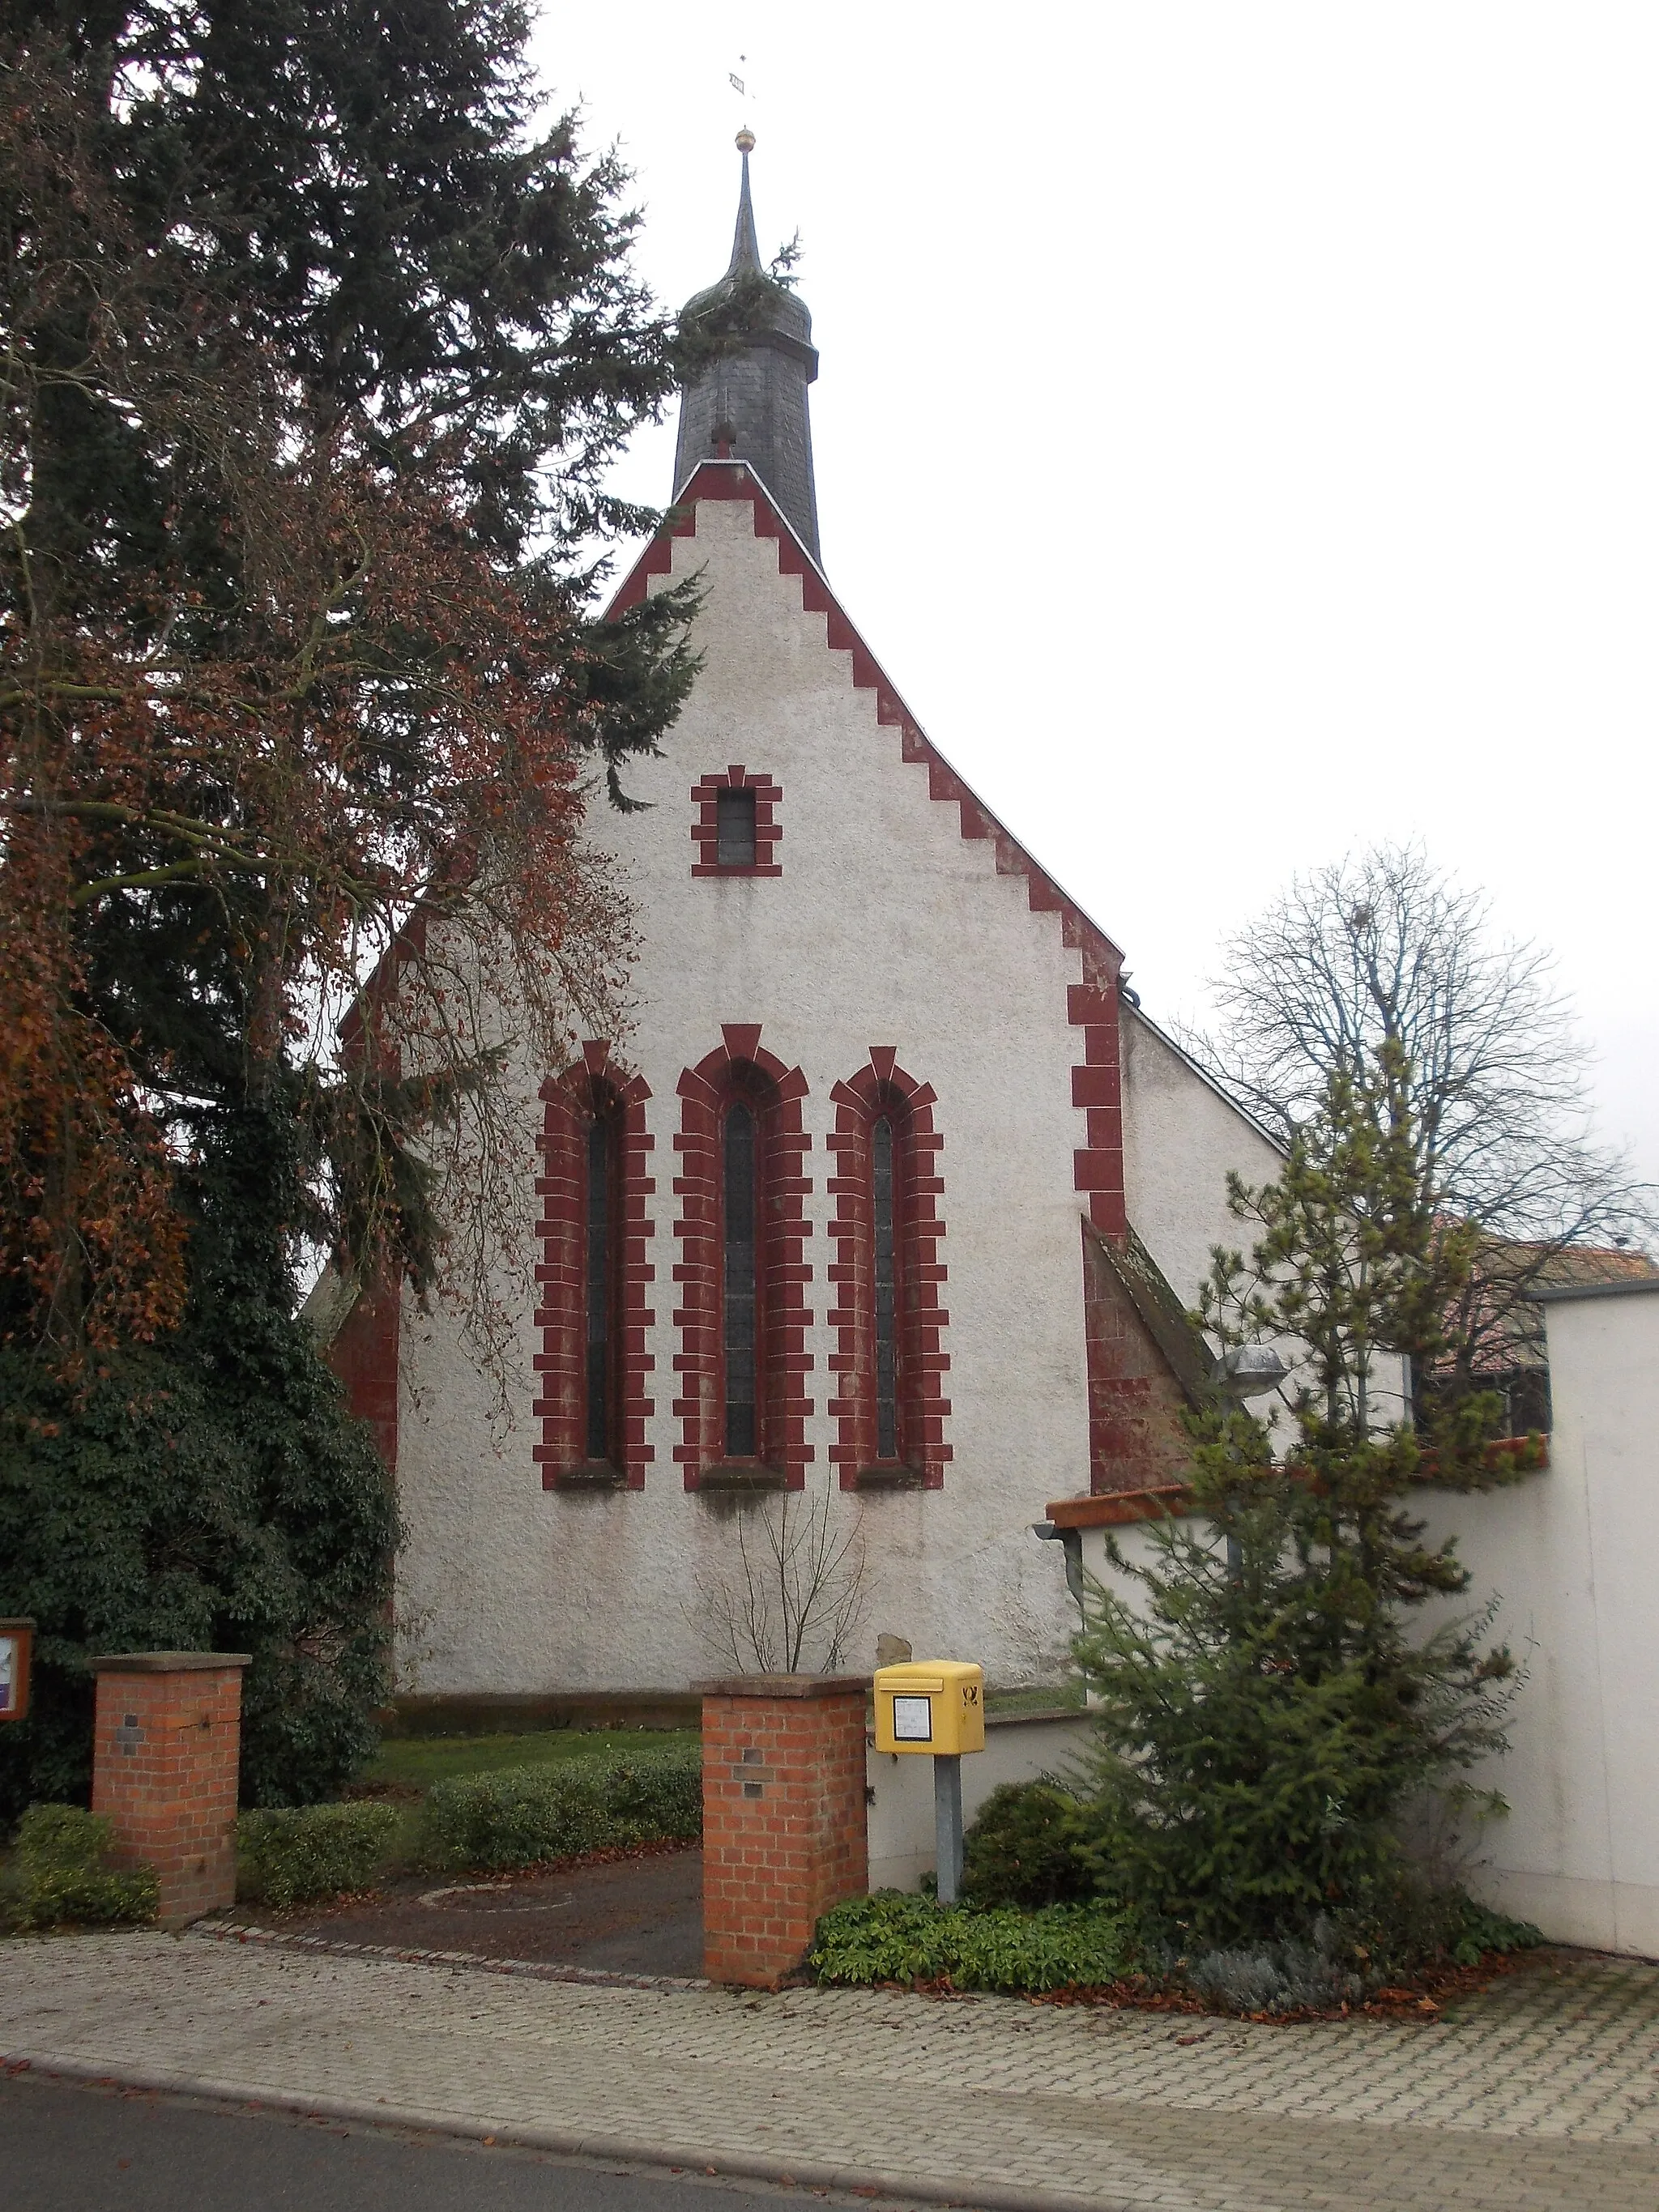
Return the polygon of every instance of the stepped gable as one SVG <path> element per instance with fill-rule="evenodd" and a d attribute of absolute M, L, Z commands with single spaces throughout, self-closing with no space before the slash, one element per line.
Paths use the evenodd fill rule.
<path fill-rule="evenodd" d="M 756 536 L 776 544 L 780 574 L 801 577 L 805 611 L 826 614 L 828 650 L 851 653 L 854 686 L 875 691 L 878 723 L 897 731 L 903 760 L 927 766 L 930 799 L 958 806 L 962 837 L 994 842 L 998 873 L 1024 877 L 1030 910 L 1060 915 L 1062 943 L 1081 954 L 1083 981 L 1068 986 L 1068 1020 L 1084 1034 L 1084 1060 L 1073 1070 L 1073 1103 L 1088 1113 L 1088 1144 L 1076 1152 L 1076 1188 L 1087 1197 L 1089 1217 L 1098 1230 L 1116 1241 L 1127 1234 L 1123 1180 L 1117 987 L 1123 952 L 1008 831 L 927 737 L 830 589 L 817 561 L 752 465 L 736 458 L 701 462 L 680 490 L 661 530 L 638 558 L 607 610 L 610 619 L 645 599 L 651 577 L 672 574 L 673 538 L 696 536 L 696 509 L 704 500 L 750 504 Z"/>

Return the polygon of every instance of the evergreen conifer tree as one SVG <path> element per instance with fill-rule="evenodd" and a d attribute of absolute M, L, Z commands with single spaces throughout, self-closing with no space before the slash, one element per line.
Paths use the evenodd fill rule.
<path fill-rule="evenodd" d="M 1425 1450 L 1387 1379 L 1395 1356 L 1430 1357 L 1469 1264 L 1473 1232 L 1440 1221 L 1410 1112 L 1408 1064 L 1388 1042 L 1372 1060 L 1332 1073 L 1318 1109 L 1296 1127 L 1279 1181 L 1257 1189 L 1231 1180 L 1231 1211 L 1256 1232 L 1249 1255 L 1218 1249 L 1196 1319 L 1224 1347 L 1291 1339 L 1305 1355 L 1282 1454 L 1267 1422 L 1224 1405 L 1193 1417 L 1192 1519 L 1155 1527 L 1147 1559 L 1112 1553 L 1126 1586 L 1093 1590 L 1078 1656 L 1098 1705 L 1095 1850 L 1103 1879 L 1199 1946 L 1309 1938 L 1321 1917 L 1397 1930 L 1412 1881 L 1398 1840 L 1401 1815 L 1419 1794 L 1504 1746 L 1503 1716 L 1514 1685 L 1510 1653 L 1486 1644 L 1493 1609 L 1450 1612 L 1425 1631 L 1421 1608 L 1463 1595 L 1470 1581 L 1451 1541 L 1431 1546 L 1413 1504 Z M 1486 1487 L 1517 1471 L 1480 1449 L 1491 1408 L 1469 1398 L 1428 1442 L 1437 1485 Z"/>

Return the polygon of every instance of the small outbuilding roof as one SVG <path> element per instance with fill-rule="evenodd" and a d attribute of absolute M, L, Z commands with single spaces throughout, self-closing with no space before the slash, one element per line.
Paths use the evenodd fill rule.
<path fill-rule="evenodd" d="M 1589 1299 L 1659 1293 L 1659 1272 L 1618 1279 L 1559 1285 L 1539 1288 L 1528 1294 L 1535 1302 L 1541 1304 Z"/>

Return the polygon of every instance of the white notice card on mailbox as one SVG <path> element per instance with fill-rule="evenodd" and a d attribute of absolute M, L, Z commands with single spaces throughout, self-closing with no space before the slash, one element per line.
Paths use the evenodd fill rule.
<path fill-rule="evenodd" d="M 893 1734 L 895 1741 L 924 1742 L 932 1741 L 931 1698 L 926 1696 L 895 1695 L 893 1705 Z"/>

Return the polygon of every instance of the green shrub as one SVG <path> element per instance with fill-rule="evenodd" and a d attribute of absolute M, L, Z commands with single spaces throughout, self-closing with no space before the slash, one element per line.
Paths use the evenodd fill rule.
<path fill-rule="evenodd" d="M 1095 1893 L 1094 1875 L 1080 1852 L 1085 1832 L 1082 1809 L 1075 1797 L 1050 1782 L 1001 1784 L 991 1792 L 964 1837 L 963 1893 L 965 1901 L 978 1907 L 1009 1906 L 1030 1911 L 1054 1904 L 1085 1901 Z"/>
<path fill-rule="evenodd" d="M 244 1814 L 238 1822 L 238 1893 L 279 1908 L 370 1887 L 399 1820 L 394 1808 L 375 1802 L 347 1802 L 259 1811 Z"/>
<path fill-rule="evenodd" d="M 978 1911 L 940 1907 L 927 1897 L 886 1890 L 837 1906 L 820 1920 L 806 1964 L 823 1984 L 949 1980 L 956 1989 L 1034 1993 L 1068 1987 L 1101 1986 L 1136 1971 L 1138 1961 L 1131 1923 L 1122 1912 L 1103 1903 L 1056 1905 L 1030 1914 L 1004 1908 Z"/>
<path fill-rule="evenodd" d="M 569 1759 L 554 1766 L 508 1770 L 437 1783 L 428 1794 L 422 1813 L 422 1855 L 433 1866 L 488 1871 L 524 1866 L 599 1849 L 656 1840 L 695 1840 L 702 1831 L 701 1748 L 695 1744 L 666 1750 Z"/>
<path fill-rule="evenodd" d="M 1477 1904 L 1459 1888 L 1430 1888 L 1415 1869 L 1406 1868 L 1391 1881 L 1372 1886 L 1357 1901 L 1320 1917 L 1313 1938 L 1334 1955 L 1340 1952 L 1360 1969 L 1371 1984 L 1407 1978 L 1427 1966 L 1476 1966 L 1485 1954 L 1528 1948 L 1544 1941 L 1539 1929 Z"/>
<path fill-rule="evenodd" d="M 112 1355 L 84 1385 L 64 1381 L 18 1347 L 0 1344 L 0 1614 L 33 1615 L 38 1622 L 33 1705 L 26 1719 L 0 1728 L 0 1821 L 38 1800 L 88 1802 L 95 1682 L 88 1652 L 173 1650 L 251 1653 L 242 1686 L 240 1802 L 288 1805 L 331 1799 L 375 1750 L 372 1711 L 388 1694 L 386 1604 L 398 1525 L 384 1468 L 368 1431 L 350 1417 L 304 1325 L 221 1285 L 209 1311 L 178 1336 Z"/>
<path fill-rule="evenodd" d="M 1485 1906 L 1465 1895 L 1459 1896 L 1457 1918 L 1448 1948 L 1449 1956 L 1458 1966 L 1476 1966 L 1484 1954 L 1538 1948 L 1547 1940 L 1535 1924 L 1516 1919 Z"/>
<path fill-rule="evenodd" d="M 6 1879 L 5 1917 L 23 1929 L 42 1929 L 66 1923 L 105 1924 L 142 1923 L 154 1919 L 160 1902 L 156 1875 L 149 1866 L 116 1871 L 104 1863 L 112 1844 L 112 1823 L 73 1805 L 45 1804 L 29 1808 L 18 1827 L 14 1857 Z"/>

